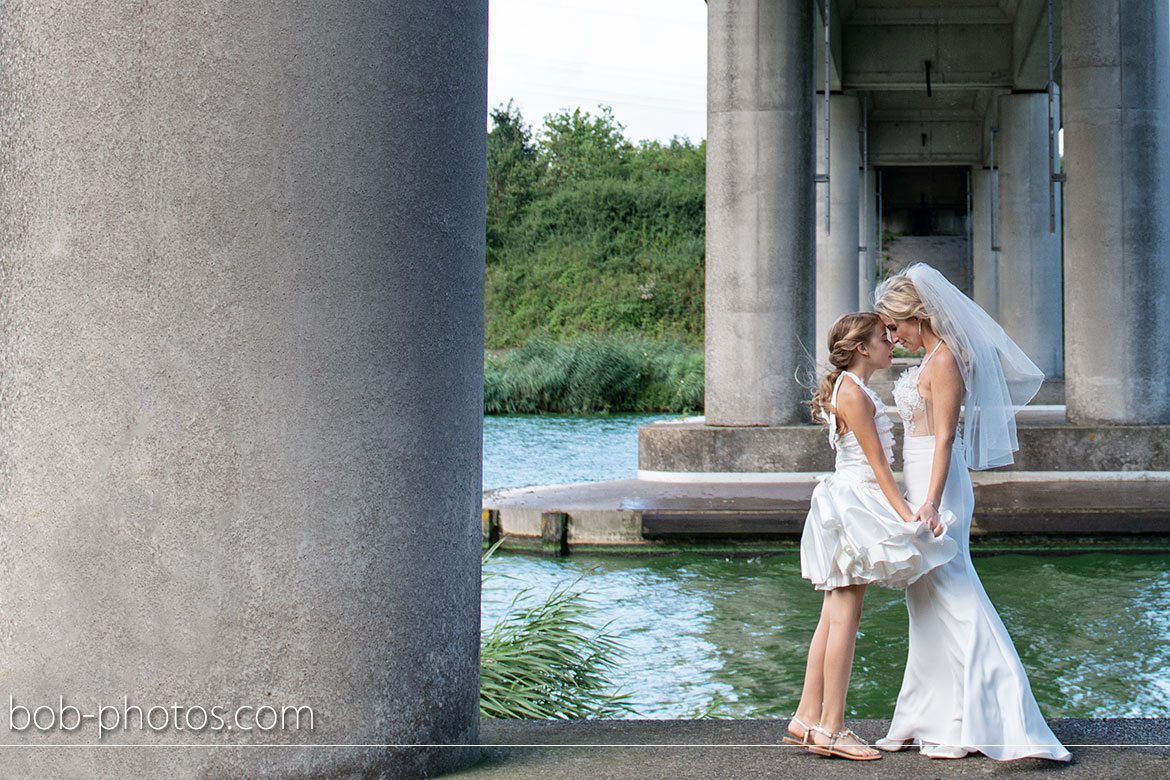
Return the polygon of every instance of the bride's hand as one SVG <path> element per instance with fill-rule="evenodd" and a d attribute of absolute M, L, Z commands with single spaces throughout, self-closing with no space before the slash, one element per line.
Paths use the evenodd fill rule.
<path fill-rule="evenodd" d="M 920 507 L 916 513 L 914 519 L 925 523 L 931 530 L 935 536 L 939 536 L 945 531 L 945 527 L 938 517 L 938 511 L 932 503 L 928 502 Z"/>

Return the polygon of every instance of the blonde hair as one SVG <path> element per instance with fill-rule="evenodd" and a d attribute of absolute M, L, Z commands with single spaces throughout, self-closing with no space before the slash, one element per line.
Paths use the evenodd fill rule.
<path fill-rule="evenodd" d="M 898 274 L 882 282 L 876 289 L 874 307 L 877 312 L 895 320 L 923 319 L 927 321 L 933 331 L 938 335 L 939 329 L 934 319 L 927 311 L 916 288 L 910 278 L 902 274 Z"/>
<path fill-rule="evenodd" d="M 836 413 L 831 404 L 832 391 L 837 379 L 849 365 L 859 347 L 867 342 L 876 329 L 885 327 L 877 314 L 870 312 L 859 312 L 842 315 L 831 327 L 828 335 L 829 361 L 832 368 L 824 377 L 809 403 L 813 420 L 827 425 L 827 414 L 830 410 Z M 839 434 L 843 428 L 843 422 L 838 417 L 837 424 Z"/>

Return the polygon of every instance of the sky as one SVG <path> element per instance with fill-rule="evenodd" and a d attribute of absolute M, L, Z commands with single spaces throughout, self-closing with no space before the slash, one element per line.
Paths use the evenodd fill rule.
<path fill-rule="evenodd" d="M 668 141 L 678 134 L 696 143 L 706 137 L 706 3 L 702 0 L 490 0 L 489 15 L 488 106 L 493 108 L 514 99 L 528 125 L 539 126 L 546 115 L 579 107 L 596 115 L 598 104 L 611 106 L 628 139 Z"/>

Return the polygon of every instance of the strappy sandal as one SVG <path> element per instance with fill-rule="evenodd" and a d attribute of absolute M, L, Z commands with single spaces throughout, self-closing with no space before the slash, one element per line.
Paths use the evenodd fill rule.
<path fill-rule="evenodd" d="M 829 745 L 821 745 L 814 743 L 808 744 L 808 750 L 812 753 L 826 757 L 833 757 L 859 761 L 868 761 L 882 759 L 882 753 L 875 750 L 863 739 L 850 729 L 846 728 L 831 734 L 826 730 L 818 726 L 814 726 L 809 730 L 816 731 L 830 738 Z M 838 740 L 850 735 L 858 744 L 850 745 L 838 745 Z M 850 752 L 859 748 L 871 750 L 872 754 L 859 753 Z"/>
<path fill-rule="evenodd" d="M 787 735 L 783 737 L 782 742 L 788 744 L 806 746 L 810 744 L 809 737 L 809 733 L 817 727 L 808 725 L 798 718 L 795 712 L 790 719 L 790 726 L 793 722 L 804 731 L 803 737 L 799 740 L 791 736 L 791 732 Z"/>

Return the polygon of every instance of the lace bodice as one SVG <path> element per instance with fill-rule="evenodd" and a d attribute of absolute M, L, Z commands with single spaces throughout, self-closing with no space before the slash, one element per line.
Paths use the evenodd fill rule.
<path fill-rule="evenodd" d="M 896 381 L 893 388 L 893 395 L 897 410 L 903 422 L 905 434 L 909 436 L 925 436 L 934 435 L 928 407 L 928 401 L 920 394 L 918 381 L 922 368 L 941 345 L 941 340 L 919 365 L 913 366 L 903 372 Z"/>

